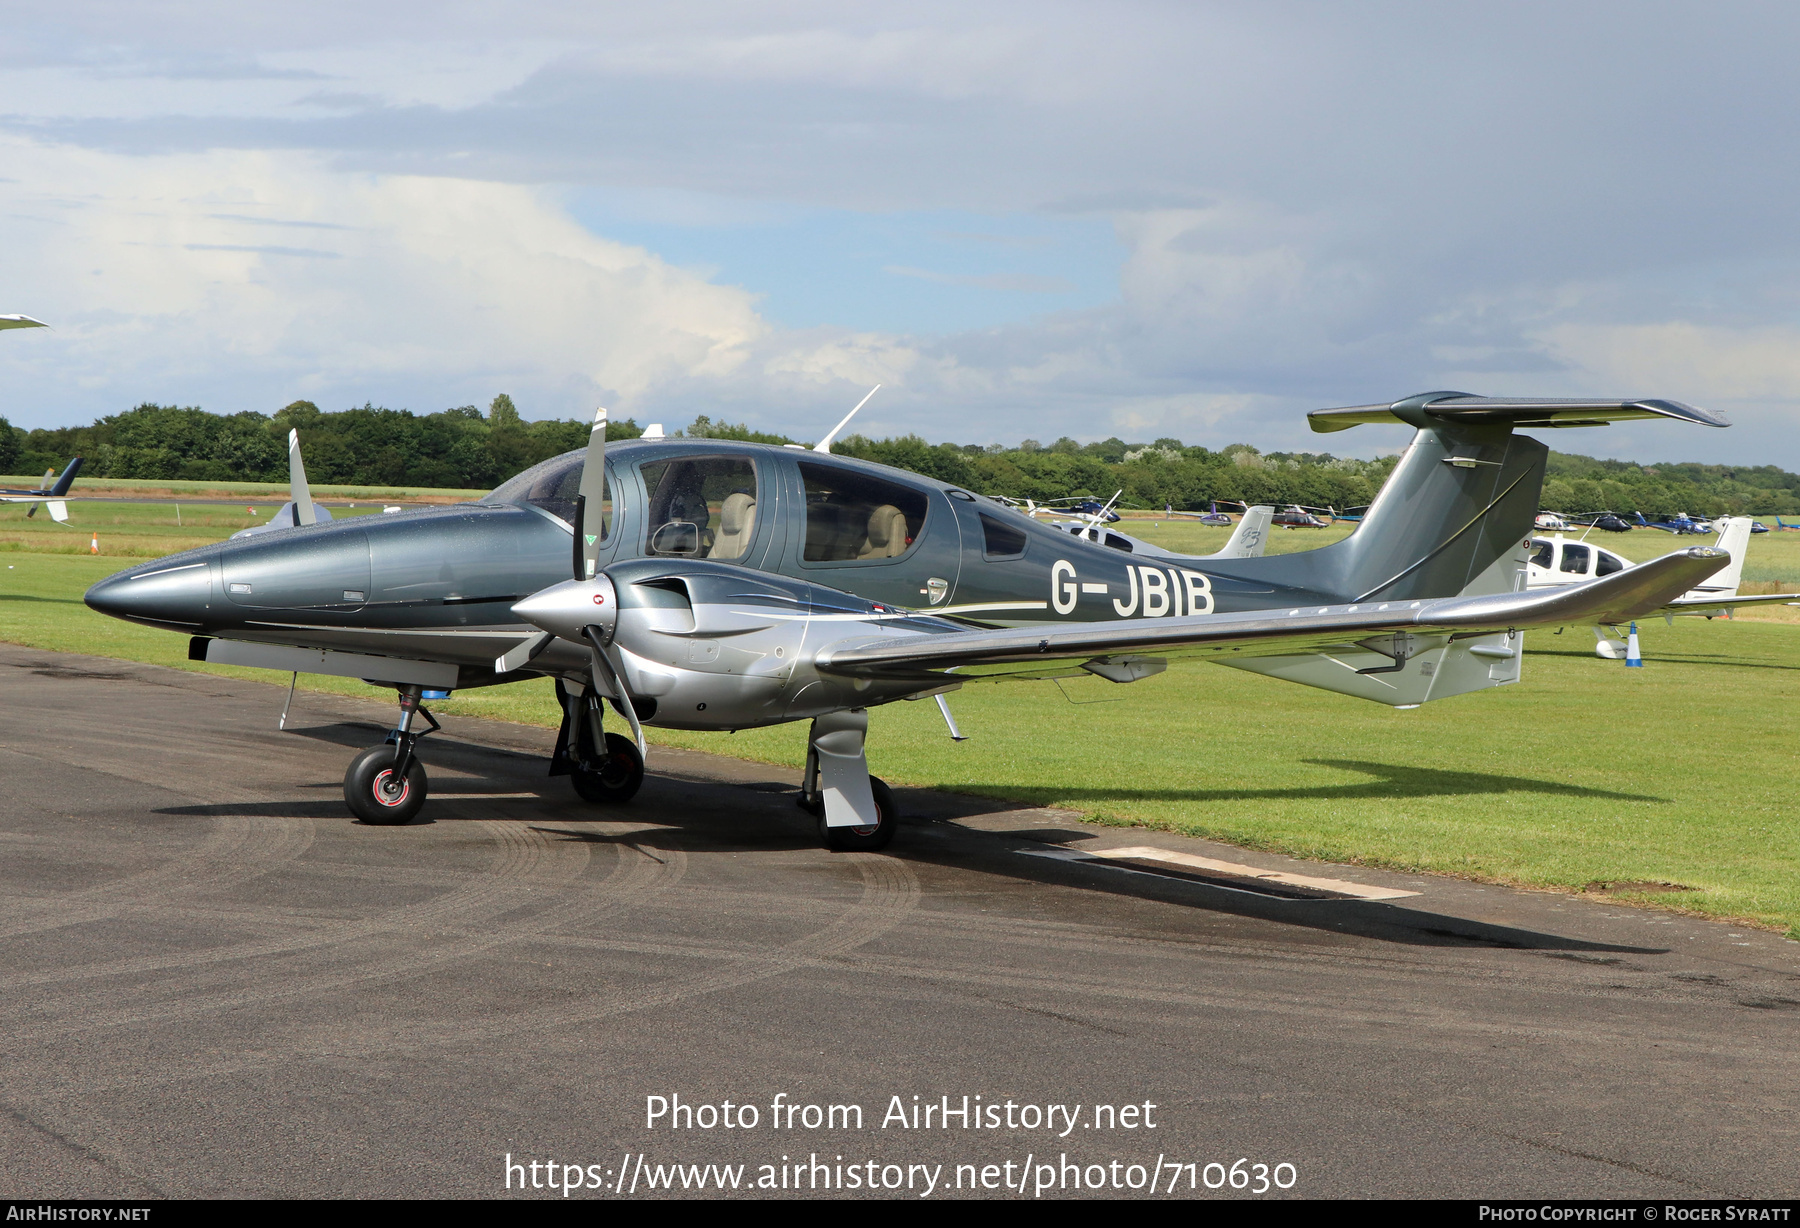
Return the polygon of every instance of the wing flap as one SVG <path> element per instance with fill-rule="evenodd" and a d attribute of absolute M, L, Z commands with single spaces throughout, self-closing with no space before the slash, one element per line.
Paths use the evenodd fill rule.
<path fill-rule="evenodd" d="M 1657 611 L 1730 562 L 1730 555 L 1713 547 L 1693 547 L 1593 581 L 1539 592 L 1255 611 L 1176 618 L 1140 619 L 957 632 L 922 631 L 905 637 L 841 643 L 824 648 L 815 660 L 820 669 L 836 673 L 915 675 L 923 671 L 973 672 L 977 667 L 1008 666 L 1043 669 L 1056 659 L 1199 649 L 1273 655 L 1313 652 L 1336 645 L 1352 651 L 1372 637 L 1388 633 L 1482 635 L 1536 626 L 1623 621 Z"/>

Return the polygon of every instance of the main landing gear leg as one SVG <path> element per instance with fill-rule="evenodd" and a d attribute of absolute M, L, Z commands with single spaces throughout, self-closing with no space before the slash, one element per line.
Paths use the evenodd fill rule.
<path fill-rule="evenodd" d="M 868 721 L 865 708 L 818 717 L 811 728 L 806 769 L 799 804 L 818 816 L 819 834 L 826 847 L 836 851 L 877 851 L 891 842 L 897 823 L 897 809 L 887 784 L 869 775 L 864 750 Z"/>
<path fill-rule="evenodd" d="M 442 728 L 421 702 L 421 687 L 410 685 L 399 688 L 400 712 L 398 723 L 383 744 L 366 749 L 353 760 L 345 776 L 344 787 L 347 805 L 363 822 L 373 825 L 402 825 L 414 819 L 425 802 L 428 788 L 425 769 L 414 753 L 417 739 Z M 422 716 L 431 728 L 417 734 L 413 730 L 414 716 Z"/>
<path fill-rule="evenodd" d="M 590 686 L 581 683 L 558 680 L 558 696 L 565 714 L 551 768 L 551 775 L 567 774 L 578 796 L 589 802 L 618 804 L 629 800 L 639 791 L 645 775 L 642 757 L 632 739 L 604 731 L 601 695 Z"/>

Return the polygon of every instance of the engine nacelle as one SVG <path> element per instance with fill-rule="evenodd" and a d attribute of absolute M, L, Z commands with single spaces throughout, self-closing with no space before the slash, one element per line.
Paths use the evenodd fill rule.
<path fill-rule="evenodd" d="M 812 661 L 821 648 L 859 637 L 891 638 L 917 615 L 824 587 L 732 565 L 693 560 L 641 559 L 616 565 L 590 581 L 565 581 L 514 605 L 516 615 L 565 640 L 588 646 L 584 631 L 610 611 L 610 631 L 603 634 L 645 725 L 698 730 L 725 730 L 770 725 L 883 702 L 942 687 L 942 681 L 852 679 L 822 674 Z"/>

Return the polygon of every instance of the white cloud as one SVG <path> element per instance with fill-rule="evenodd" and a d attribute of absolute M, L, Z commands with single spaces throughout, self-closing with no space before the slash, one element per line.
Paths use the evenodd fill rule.
<path fill-rule="evenodd" d="M 721 378 L 739 369 L 768 331 L 748 291 L 711 284 L 642 250 L 596 237 L 569 219 L 553 193 L 510 184 L 331 172 L 313 155 L 229 152 L 134 158 L 14 139 L 0 145 L 13 179 L 0 185 L 0 204 L 15 240 L 0 259 L 7 292 L 56 327 L 43 346 L 0 346 L 13 420 L 32 423 L 31 402 L 57 401 L 56 419 L 76 418 L 60 389 L 80 378 L 90 412 L 115 412 L 142 398 L 199 402 L 217 410 L 272 409 L 302 394 L 328 405 L 371 397 L 429 410 L 511 389 L 524 402 L 554 396 L 558 412 L 580 412 L 569 398 L 611 397 L 625 413 L 672 378 Z"/>
<path fill-rule="evenodd" d="M 1586 389 L 1613 388 L 1634 396 L 1633 390 L 1656 389 L 1652 395 L 1694 400 L 1763 398 L 1800 403 L 1800 328 L 1785 324 L 1738 328 L 1674 321 L 1648 324 L 1562 323 L 1539 334 L 1548 351 L 1581 375 Z"/>

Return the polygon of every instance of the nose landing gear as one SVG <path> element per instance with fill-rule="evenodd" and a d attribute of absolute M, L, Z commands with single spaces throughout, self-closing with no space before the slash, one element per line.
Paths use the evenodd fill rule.
<path fill-rule="evenodd" d="M 428 788 L 425 766 L 414 756 L 417 739 L 442 728 L 420 701 L 421 687 L 411 686 L 400 688 L 400 719 L 383 744 L 366 749 L 352 760 L 344 780 L 345 800 L 351 812 L 370 825 L 404 825 L 416 817 L 426 800 Z M 422 716 L 431 728 L 420 733 L 412 732 L 414 715 Z"/>
<path fill-rule="evenodd" d="M 810 735 L 807 760 L 798 805 L 817 816 L 820 841 L 830 850 L 875 852 L 887 846 L 897 829 L 898 810 L 888 785 L 868 773 L 864 747 L 868 719 L 866 710 L 860 709 L 815 718 Z"/>

